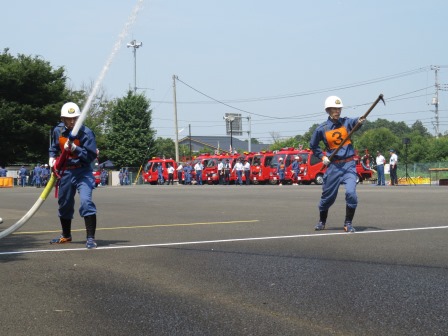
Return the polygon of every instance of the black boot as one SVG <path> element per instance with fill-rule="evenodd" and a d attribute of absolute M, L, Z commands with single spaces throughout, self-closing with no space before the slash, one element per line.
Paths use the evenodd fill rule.
<path fill-rule="evenodd" d="M 92 215 L 86 216 L 84 218 L 86 230 L 87 238 L 95 238 L 96 226 L 96 214 Z"/>
<path fill-rule="evenodd" d="M 72 241 L 71 232 L 71 219 L 65 219 L 61 217 L 60 216 L 60 221 L 62 229 L 62 235 L 50 241 L 50 244 L 58 244 L 67 243 Z"/>
<path fill-rule="evenodd" d="M 61 217 L 60 216 L 60 221 L 62 229 L 62 236 L 66 238 L 71 238 L 71 224 L 72 220 L 70 219 L 65 219 Z"/>
<path fill-rule="evenodd" d="M 325 211 L 320 211 L 319 216 L 320 214 L 320 222 L 324 223 L 324 225 L 325 225 L 327 218 L 328 214 L 328 210 L 323 210 Z"/>
<path fill-rule="evenodd" d="M 328 214 L 328 210 L 323 210 L 325 211 L 320 211 L 319 216 L 320 214 L 320 218 L 318 223 L 315 227 L 316 232 L 317 231 L 324 230 L 325 228 L 327 218 Z"/>
<path fill-rule="evenodd" d="M 86 245 L 87 249 L 93 249 L 97 247 L 97 243 L 95 241 L 96 221 L 96 214 L 87 216 L 84 217 L 87 236 L 87 240 Z"/>
<path fill-rule="evenodd" d="M 353 220 L 356 209 L 357 208 L 351 208 L 348 206 L 346 206 L 346 213 L 345 222 L 352 222 L 352 220 Z"/>

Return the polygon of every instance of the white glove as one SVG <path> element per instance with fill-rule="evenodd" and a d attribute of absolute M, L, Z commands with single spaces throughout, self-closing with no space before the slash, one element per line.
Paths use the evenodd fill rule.
<path fill-rule="evenodd" d="M 324 165 L 327 166 L 331 163 L 328 157 L 327 156 L 323 156 L 322 159 Z"/>
<path fill-rule="evenodd" d="M 52 168 L 56 162 L 56 159 L 54 157 L 50 157 L 49 160 L 49 167 Z"/>
<path fill-rule="evenodd" d="M 362 117 L 361 116 L 358 120 L 359 123 L 362 124 L 366 121 L 366 119 Z"/>
<path fill-rule="evenodd" d="M 73 143 L 68 142 L 70 141 L 65 141 L 67 142 L 64 145 L 64 149 L 67 150 L 71 150 L 69 151 L 74 152 L 77 146 Z"/>

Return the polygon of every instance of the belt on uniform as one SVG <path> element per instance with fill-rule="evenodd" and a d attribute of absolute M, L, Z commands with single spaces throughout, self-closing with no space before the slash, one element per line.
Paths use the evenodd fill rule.
<path fill-rule="evenodd" d="M 335 160 L 330 163 L 337 164 L 349 162 L 354 160 L 354 159 L 353 155 L 352 157 L 346 159 L 336 160 Z"/>
<path fill-rule="evenodd" d="M 74 169 L 84 167 L 80 164 L 76 165 L 74 165 L 65 167 L 65 170 L 72 170 Z"/>

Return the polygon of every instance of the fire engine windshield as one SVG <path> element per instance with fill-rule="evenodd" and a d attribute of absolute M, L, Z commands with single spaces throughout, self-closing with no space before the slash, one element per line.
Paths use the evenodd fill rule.
<path fill-rule="evenodd" d="M 261 164 L 261 160 L 263 156 L 264 155 L 256 155 L 253 157 L 252 164 L 254 166 L 260 166 Z"/>
<path fill-rule="evenodd" d="M 144 170 L 146 172 L 147 172 L 151 169 L 153 162 L 149 162 L 145 165 Z"/>
<path fill-rule="evenodd" d="M 299 160 L 301 164 L 306 164 L 308 160 L 308 153 L 301 153 L 296 155 L 298 156 L 302 159 L 300 160 Z"/>
<path fill-rule="evenodd" d="M 271 167 L 273 168 L 277 168 L 278 166 L 279 159 L 282 158 L 283 162 L 285 159 L 286 155 L 284 154 L 278 154 L 280 155 L 275 155 L 272 160 L 271 163 Z"/>

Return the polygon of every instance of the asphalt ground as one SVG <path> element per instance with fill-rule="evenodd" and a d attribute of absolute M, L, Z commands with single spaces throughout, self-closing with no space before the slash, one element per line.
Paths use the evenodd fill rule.
<path fill-rule="evenodd" d="M 56 201 L 52 193 L 33 218 L 17 232 L 0 241 L 0 335 L 420 335 L 448 335 L 448 263 L 447 188 L 432 186 L 378 187 L 365 183 L 358 186 L 359 203 L 354 223 L 357 233 L 344 233 L 342 229 L 345 211 L 343 187 L 330 213 L 326 231 L 318 232 L 312 230 L 317 221 L 317 205 L 322 189 L 318 186 L 149 186 L 101 187 L 93 192 L 98 211 L 97 250 L 85 250 L 85 233 L 83 221 L 77 212 L 73 224 L 73 243 L 51 246 L 48 241 L 60 234 Z M 0 189 L 0 215 L 4 220 L 0 230 L 8 227 L 21 218 L 35 202 L 43 189 L 29 188 Z"/>

